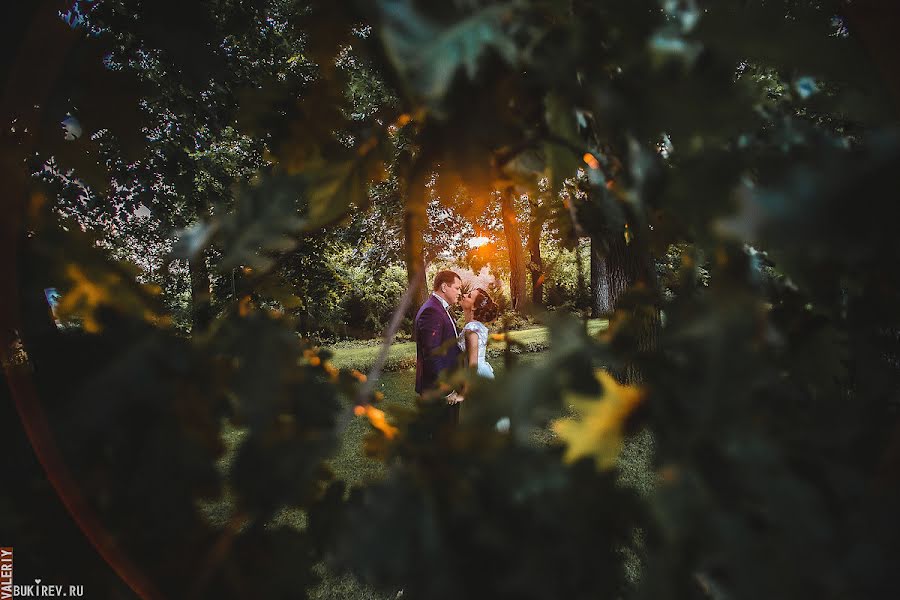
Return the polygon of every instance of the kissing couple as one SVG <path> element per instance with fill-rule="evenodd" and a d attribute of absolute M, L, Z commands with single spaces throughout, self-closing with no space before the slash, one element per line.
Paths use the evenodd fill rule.
<path fill-rule="evenodd" d="M 493 367 L 486 361 L 486 347 L 489 335 L 488 324 L 498 317 L 499 308 L 483 288 L 474 288 L 462 295 L 462 280 L 455 271 L 443 270 L 437 273 L 434 280 L 432 293 L 419 309 L 415 318 L 414 328 L 417 353 L 415 390 L 419 395 L 435 388 L 441 373 L 452 369 L 462 363 L 475 370 L 479 376 L 494 379 Z M 448 423 L 454 425 L 458 423 L 460 402 L 465 398 L 454 389 L 446 397 L 448 405 Z M 450 312 L 450 307 L 458 304 L 463 309 L 465 323 L 460 331 Z"/>

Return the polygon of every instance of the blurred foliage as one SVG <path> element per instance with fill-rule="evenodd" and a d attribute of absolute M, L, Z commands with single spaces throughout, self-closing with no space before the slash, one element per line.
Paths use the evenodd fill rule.
<path fill-rule="evenodd" d="M 879 78 L 877 23 L 899 25 L 896 8 L 879 2 L 599 0 L 418 1 L 214 0 L 195 2 L 79 1 L 81 21 L 28 22 L 62 44 L 66 70 L 48 70 L 36 54 L 18 66 L 59 80 L 26 88 L 4 127 L 4 148 L 18 159 L 11 173 L 55 200 L 27 203 L 20 261 L 21 336 L 29 362 L 4 360 L 8 380 L 33 375 L 53 437 L 35 436 L 35 410 L 19 410 L 40 457 L 54 446 L 65 459 L 65 473 L 47 470 L 52 483 L 75 481 L 91 519 L 80 519 L 89 538 L 108 540 L 162 596 L 296 598 L 309 594 L 324 563 L 385 593 L 421 598 L 877 598 L 898 596 L 900 469 L 897 202 L 900 148 L 891 82 Z M 404 288 L 398 263 L 405 206 L 417 198 L 445 203 L 447 235 L 456 216 L 491 215 L 493 190 L 511 185 L 539 200 L 548 237 L 575 248 L 589 236 L 608 254 L 623 248 L 640 276 L 621 295 L 608 330 L 592 337 L 575 319 L 551 318 L 551 348 L 540 363 L 506 369 L 496 381 L 476 381 L 468 371 L 446 374 L 447 386 L 470 385 L 463 422 L 455 431 L 442 430 L 443 400 L 426 394 L 415 409 L 372 409 L 379 394 L 359 394 L 364 375 L 337 369 L 305 333 L 382 323 Z M 171 325 L 171 292 L 153 293 L 154 274 L 123 265 L 116 236 L 130 227 L 143 242 L 132 254 L 162 257 L 162 272 L 188 257 L 207 271 L 218 297 L 214 320 L 189 335 Z M 364 450 L 388 465 L 385 479 L 349 490 L 326 467 L 353 407 L 373 425 Z M 654 488 L 637 492 L 616 472 L 620 441 L 633 434 L 652 436 Z M 49 317 L 43 289 L 59 285 L 64 309 L 83 326 L 58 331 Z M 0 514 L 19 536 L 35 527 L 18 495 Z M 225 474 L 219 468 L 225 426 L 246 429 Z M 127 597 L 113 573 L 90 564 L 91 584 Z M 229 508 L 223 524 L 204 519 L 199 502 L 220 501 Z M 309 520 L 295 529 L 274 524 L 281 511 L 302 510 Z M 536 445 L 533 433 L 556 422 L 558 437 Z M 83 540 L 68 530 L 55 546 L 82 549 Z M 155 224 L 136 222 L 142 204 Z M 81 228 L 101 229 L 103 239 L 91 239 Z M 628 383 L 595 373 L 630 374 Z"/>

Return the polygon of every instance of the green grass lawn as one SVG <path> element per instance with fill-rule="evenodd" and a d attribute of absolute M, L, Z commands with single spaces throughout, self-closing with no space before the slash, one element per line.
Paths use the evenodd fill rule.
<path fill-rule="evenodd" d="M 343 432 L 340 447 L 330 464 L 337 478 L 346 482 L 348 486 L 359 485 L 383 476 L 386 467 L 380 462 L 366 457 L 363 452 L 363 439 L 371 428 L 365 418 L 353 418 Z M 649 434 L 642 434 L 627 440 L 620 458 L 621 483 L 648 494 L 654 486 L 654 476 L 651 465 L 652 439 Z M 388 600 L 349 576 L 336 576 L 321 565 L 318 570 L 323 579 L 321 584 L 310 593 L 310 597 L 317 600 Z M 377 387 L 385 396 L 385 406 L 396 405 L 410 407 L 415 406 L 414 369 L 402 368 L 381 374 Z M 335 354 L 334 363 L 340 366 L 352 365 L 356 368 L 368 369 L 377 352 L 377 346 L 368 348 L 339 349 Z M 213 523 L 226 523 L 231 507 L 227 498 L 220 502 L 201 507 Z M 244 434 L 241 430 L 229 429 L 224 436 L 229 451 L 219 465 L 226 470 Z M 287 525 L 301 529 L 306 526 L 305 514 L 293 509 L 278 516 L 272 525 Z M 534 328 L 514 333 L 525 343 L 546 344 L 546 328 Z M 394 344 L 390 351 L 401 360 L 415 359 L 415 344 Z M 542 360 L 544 355 L 539 351 L 518 356 L 517 367 L 527 367 Z M 631 579 L 635 580 L 640 576 L 637 558 L 627 549 L 623 549 L 629 557 L 626 565 Z M 498 374 L 502 374 L 504 367 L 502 357 L 488 359 Z M 606 322 L 595 321 L 590 326 L 594 333 L 606 326 Z M 553 435 L 549 433 L 541 439 L 552 440 Z M 636 531 L 636 543 L 640 543 L 640 534 Z"/>
<path fill-rule="evenodd" d="M 364 341 L 338 344 L 328 348 L 334 355 L 332 361 L 338 368 L 349 368 L 367 371 L 374 362 L 381 348 L 379 341 Z M 387 371 L 401 370 L 415 365 L 416 350 L 414 342 L 397 342 L 391 345 L 385 367 Z M 524 348 L 534 350 L 545 349 L 548 343 L 548 329 L 542 325 L 510 332 L 509 337 Z M 604 319 L 590 319 L 588 323 L 588 333 L 593 335 L 607 328 L 609 322 Z M 506 342 L 492 342 L 490 349 L 501 353 L 505 347 Z"/>
<path fill-rule="evenodd" d="M 362 483 L 373 477 L 380 477 L 385 469 L 383 464 L 362 455 L 363 438 L 370 429 L 367 420 L 363 418 L 357 418 L 352 420 L 344 432 L 341 442 L 341 448 L 331 464 L 336 476 L 351 485 Z M 415 367 L 407 369 L 383 373 L 375 387 L 385 395 L 385 408 L 389 413 L 391 405 L 411 408 L 415 406 Z M 541 353 L 532 353 L 519 356 L 519 365 L 526 365 L 540 360 Z M 504 367 L 502 358 L 488 359 L 498 375 L 503 371 Z"/>
<path fill-rule="evenodd" d="M 352 420 L 343 433 L 340 449 L 331 464 L 336 476 L 351 485 L 363 483 L 372 478 L 380 477 L 384 471 L 384 465 L 363 455 L 362 450 L 363 438 L 371 430 L 365 418 L 357 418 Z M 649 493 L 653 485 L 650 461 L 652 450 L 652 440 L 646 435 L 640 434 L 627 442 L 620 459 L 620 468 L 623 484 L 633 487 L 644 493 Z M 389 413 L 391 405 L 414 407 L 416 395 L 414 390 L 415 374 L 414 369 L 406 369 L 382 374 L 376 386 L 384 394 L 386 409 Z M 539 352 L 520 355 L 517 359 L 517 368 L 525 368 L 542 360 L 543 354 Z M 498 376 L 504 371 L 503 359 L 498 357 L 488 360 Z M 553 434 L 548 431 L 547 440 L 552 440 Z"/>

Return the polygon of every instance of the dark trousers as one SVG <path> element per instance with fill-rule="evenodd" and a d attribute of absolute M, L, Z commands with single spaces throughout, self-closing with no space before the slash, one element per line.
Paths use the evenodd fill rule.
<path fill-rule="evenodd" d="M 446 408 L 446 425 L 449 427 L 456 427 L 459 423 L 459 417 L 460 413 L 461 403 L 454 404 L 448 404 Z"/>
<path fill-rule="evenodd" d="M 433 428 L 429 434 L 429 438 L 442 433 L 446 434 L 458 427 L 460 415 L 460 403 L 455 404 L 446 404 L 441 408 L 440 415 L 435 415 L 437 418 L 430 423 Z"/>

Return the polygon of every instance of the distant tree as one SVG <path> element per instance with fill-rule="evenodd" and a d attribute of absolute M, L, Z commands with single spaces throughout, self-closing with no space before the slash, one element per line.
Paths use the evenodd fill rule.
<path fill-rule="evenodd" d="M 528 260 L 527 266 L 531 284 L 531 301 L 533 306 L 540 307 L 544 306 L 544 285 L 546 278 L 543 258 L 541 252 L 541 240 L 543 236 L 544 225 L 547 219 L 547 215 L 539 195 L 528 196 L 529 205 L 527 242 Z"/>
<path fill-rule="evenodd" d="M 523 245 L 513 203 L 514 190 L 509 188 L 501 192 L 501 209 L 503 221 L 503 226 L 510 262 L 510 292 L 513 310 L 523 311 L 527 303 L 526 276 L 526 268 L 523 250 Z"/>

